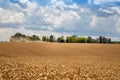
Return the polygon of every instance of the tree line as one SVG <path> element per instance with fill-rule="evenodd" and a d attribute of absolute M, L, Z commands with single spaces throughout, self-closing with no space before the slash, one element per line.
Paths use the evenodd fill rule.
<path fill-rule="evenodd" d="M 28 40 L 35 41 L 42 40 L 38 37 L 40 36 L 35 35 L 29 36 L 27 36 L 24 34 L 18 32 L 14 35 L 10 37 L 13 38 L 24 38 Z"/>
<path fill-rule="evenodd" d="M 67 37 L 61 36 L 57 38 L 54 37 L 54 35 L 46 36 L 42 36 L 42 38 L 41 38 L 37 35 L 27 36 L 24 34 L 20 33 L 17 33 L 11 37 L 17 37 L 26 38 L 33 41 L 38 41 L 49 42 L 53 42 L 66 43 L 120 43 L 118 40 L 118 42 L 116 41 L 111 41 L 111 38 L 108 38 L 104 36 L 99 36 L 98 38 L 94 39 L 90 36 L 88 37 L 80 37 L 76 35 L 68 36 Z"/>

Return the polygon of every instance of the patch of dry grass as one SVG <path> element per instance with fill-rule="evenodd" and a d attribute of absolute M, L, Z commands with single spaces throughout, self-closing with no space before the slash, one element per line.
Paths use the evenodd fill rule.
<path fill-rule="evenodd" d="M 72 44 L 48 43 L 0 43 L 0 80 L 120 80 L 120 45 L 114 44 Z"/>
<path fill-rule="evenodd" d="M 120 78 L 120 57 L 110 57 L 90 56 L 68 56 L 70 57 L 64 56 L 45 56 L 41 57 L 27 57 L 9 58 L 2 58 L 1 56 L 0 63 L 0 80 L 36 80 L 119 80 Z"/>

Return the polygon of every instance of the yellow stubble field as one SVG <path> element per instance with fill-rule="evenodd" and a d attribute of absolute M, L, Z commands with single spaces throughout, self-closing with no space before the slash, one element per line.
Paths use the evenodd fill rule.
<path fill-rule="evenodd" d="M 68 43 L 25 43 L 5 42 L 1 42 L 0 45 L 0 80 L 120 80 L 120 45 L 118 44 L 88 44 Z"/>

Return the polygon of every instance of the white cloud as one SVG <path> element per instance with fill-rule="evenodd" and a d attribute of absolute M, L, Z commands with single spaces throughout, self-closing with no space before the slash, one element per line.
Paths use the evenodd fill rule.
<path fill-rule="evenodd" d="M 60 10 L 64 10 L 64 8 L 75 9 L 79 9 L 79 6 L 78 5 L 74 3 L 70 5 L 65 4 L 64 1 L 60 0 L 51 0 L 52 6 L 52 7 L 57 8 L 55 7 L 62 9 Z"/>
<path fill-rule="evenodd" d="M 28 1 L 24 3 L 27 5 L 27 6 L 28 7 L 23 9 L 22 7 L 22 11 L 27 12 L 28 17 L 29 16 L 32 16 L 34 12 L 35 13 L 37 12 L 34 10 L 39 9 L 39 7 L 36 3 L 32 3 L 27 0 L 25 1 Z"/>
<path fill-rule="evenodd" d="M 88 4 L 92 3 L 92 0 L 88 0 L 87 4 L 88 2 Z"/>
<path fill-rule="evenodd" d="M 120 7 L 111 7 L 104 9 L 105 8 L 101 8 L 97 11 L 105 12 L 104 13 L 116 15 L 120 15 Z"/>
<path fill-rule="evenodd" d="M 113 14 L 113 11 L 112 11 L 108 9 L 106 9 L 100 8 L 99 11 L 105 12 L 103 13 Z"/>
<path fill-rule="evenodd" d="M 101 4 L 102 0 L 94 0 L 93 3 L 96 4 Z"/>
<path fill-rule="evenodd" d="M 57 0 L 51 0 L 52 5 L 53 4 L 57 2 Z"/>
<path fill-rule="evenodd" d="M 6 10 L 2 8 L 0 8 L 0 23 L 23 23 L 25 20 L 24 16 L 25 17 L 23 13 L 19 12 Z"/>
<path fill-rule="evenodd" d="M 120 7 L 111 7 L 111 10 L 114 12 L 119 14 L 120 16 Z"/>
<path fill-rule="evenodd" d="M 63 20 L 61 17 L 52 15 L 53 14 L 48 15 L 50 14 L 47 14 L 46 21 L 48 23 L 50 23 L 55 26 L 59 26 Z"/>
<path fill-rule="evenodd" d="M 71 5 L 70 5 L 67 7 L 74 9 L 79 9 L 79 6 L 75 4 Z"/>
<path fill-rule="evenodd" d="M 27 0 L 21 0 L 19 1 L 24 3 L 25 2 L 30 2 Z"/>
<path fill-rule="evenodd" d="M 44 16 L 44 19 L 46 23 L 49 23 L 53 25 L 51 27 L 50 25 L 48 29 L 52 30 L 60 27 L 60 25 L 63 25 L 65 23 L 71 23 L 69 24 L 74 23 L 74 21 L 78 20 L 82 19 L 81 18 L 76 11 L 71 10 L 65 11 L 66 10 L 62 11 L 56 8 L 45 6 L 47 7 L 42 7 L 39 12 L 40 16 Z"/>
<path fill-rule="evenodd" d="M 11 35 L 12 37 L 13 33 L 17 31 L 18 30 L 15 30 L 11 28 L 0 28 L 0 41 L 9 41 Z"/>
<path fill-rule="evenodd" d="M 120 33 L 120 18 L 119 18 L 116 24 L 117 28 L 116 26 L 116 30 Z"/>
<path fill-rule="evenodd" d="M 111 7 L 107 7 L 101 6 L 103 7 L 99 9 L 95 8 L 95 10 L 92 10 L 91 7 L 86 7 L 79 5 L 75 4 L 77 3 L 69 4 L 69 5 L 64 2 L 64 0 L 51 0 L 52 2 L 46 5 L 42 6 L 35 2 L 31 2 L 28 0 L 20 0 L 21 3 L 26 5 L 25 7 L 21 7 L 19 4 L 15 3 L 15 4 L 10 2 L 9 5 L 9 9 L 0 7 L 0 29 L 6 32 L 8 31 L 8 33 L 4 33 L 1 31 L 0 35 L 3 34 L 8 34 L 9 36 L 17 31 L 19 31 L 26 34 L 28 33 L 29 34 L 40 33 L 44 35 L 44 34 L 49 33 L 48 35 L 54 33 L 54 31 L 62 32 L 66 32 L 78 34 L 84 34 L 88 35 L 94 33 L 97 35 L 103 35 L 107 33 L 111 36 L 113 36 L 115 35 L 111 33 L 119 33 L 120 31 L 120 21 L 118 20 L 120 17 L 120 7 L 116 6 Z M 88 4 L 93 2 L 94 1 L 95 4 L 101 4 L 101 2 L 100 0 L 89 0 Z M 8 30 L 1 27 L 6 27 L 4 26 L 9 27 Z M 12 23 L 12 24 L 12 25 L 8 26 L 7 23 Z M 19 23 L 19 25 L 14 25 L 14 23 Z M 9 34 L 10 30 L 12 32 L 14 32 Z M 13 25 L 14 27 L 14 29 L 12 29 L 12 26 Z M 19 28 L 17 27 L 23 27 L 21 28 L 17 29 Z M 5 26 L 2 23 L 6 24 Z M 101 13 L 97 13 L 100 12 L 101 10 Z M 106 16 L 107 14 L 107 18 Z M 3 37 L 2 35 L 1 37 Z M 109 14 L 111 15 L 108 15 Z M 102 16 L 99 16 L 100 15 Z M 112 34 L 109 34 L 110 33 Z"/>
<path fill-rule="evenodd" d="M 91 20 L 90 24 L 92 27 L 92 29 L 95 25 L 96 27 L 97 21 L 97 20 L 96 16 L 92 16 L 92 20 Z"/>
<path fill-rule="evenodd" d="M 93 0 L 94 5 L 95 4 L 99 4 L 97 5 L 104 3 L 108 3 L 115 2 L 119 2 L 120 0 Z M 92 0 L 87 1 L 90 2 Z"/>
<path fill-rule="evenodd" d="M 66 7 L 65 3 L 62 1 L 56 1 L 53 5 L 54 7 L 58 7 L 62 10 L 64 10 L 64 7 Z"/>
<path fill-rule="evenodd" d="M 72 4 L 72 5 L 67 5 L 63 1 L 59 1 L 59 0 L 52 0 L 52 2 L 51 2 L 53 4 L 47 5 L 42 7 L 42 6 L 38 6 L 36 3 L 32 3 L 27 0 L 21 0 L 20 2 L 23 3 L 27 5 L 27 7 L 26 8 L 19 8 L 19 11 L 17 12 L 16 9 L 15 10 L 14 9 L 12 11 L 9 11 L 12 14 L 12 12 L 16 12 L 16 13 L 19 13 L 19 15 L 21 14 L 22 15 L 23 14 L 23 18 L 24 20 L 21 20 L 22 19 L 22 17 L 20 18 L 20 16 L 16 16 L 14 15 L 14 16 L 12 16 L 14 19 L 17 19 L 16 17 L 20 18 L 21 18 L 15 21 L 15 20 L 6 21 L 6 22 L 4 21 L 4 23 L 7 23 L 7 22 L 12 23 L 13 21 L 14 23 L 18 23 L 18 22 L 22 24 L 23 23 L 23 25 L 28 25 L 28 27 L 25 27 L 25 28 L 30 28 L 30 27 L 33 28 L 33 26 L 32 26 L 34 24 L 34 28 L 38 28 L 38 27 L 41 27 L 39 29 L 42 28 L 43 29 L 44 28 L 44 29 L 53 30 L 58 28 L 60 28 L 61 25 L 65 24 L 65 23 L 69 23 L 71 24 L 74 23 L 74 21 L 80 20 L 81 18 L 76 11 L 74 11 L 74 9 L 80 8 L 78 7 L 78 5 L 75 4 Z M 64 10 L 64 8 L 70 8 L 70 10 Z M 46 24 L 50 24 L 51 25 L 45 26 Z M 38 25 L 35 25 L 35 24 L 42 24 L 38 26 Z M 60 7 L 61 9 L 57 8 Z M 17 8 L 19 5 L 17 5 Z M 14 5 L 16 5 L 15 3 Z M 8 15 L 7 13 L 6 15 Z M 21 22 L 19 20 L 21 20 Z M 10 16 L 11 16 L 9 13 Z M 4 17 L 1 17 L 4 18 Z M 12 4 L 13 5 L 13 4 Z M 25 15 L 24 14 L 25 14 Z M 7 19 L 8 20 L 8 19 Z M 17 26 L 16 27 L 17 27 Z M 43 27 L 44 26 L 44 27 Z"/>

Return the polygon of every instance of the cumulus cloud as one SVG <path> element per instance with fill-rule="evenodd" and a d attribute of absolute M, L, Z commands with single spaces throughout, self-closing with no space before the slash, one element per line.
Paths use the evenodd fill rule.
<path fill-rule="evenodd" d="M 110 7 L 106 8 L 99 8 L 99 10 L 98 11 L 104 14 L 107 14 L 107 16 L 116 15 L 120 15 L 120 7 Z"/>
<path fill-rule="evenodd" d="M 116 24 L 117 27 L 116 28 L 119 33 L 120 31 L 120 18 L 119 18 Z"/>
<path fill-rule="evenodd" d="M 106 4 L 108 0 L 106 2 L 102 0 L 85 0 L 83 1 L 73 0 L 32 0 L 0 0 L 0 24 L 1 32 L 2 30 L 6 32 L 9 28 L 8 33 L 13 30 L 14 34 L 15 33 L 17 29 L 23 32 L 25 31 L 25 33 L 32 33 L 39 32 L 37 33 L 43 32 L 45 35 L 44 30 L 47 34 L 49 32 L 53 32 L 58 34 L 68 33 L 73 34 L 93 36 L 105 35 L 113 37 L 115 36 L 118 37 L 120 32 L 119 28 L 120 8 L 118 5 L 114 5 L 108 4 L 112 6 L 107 6 L 107 4 Z M 2 32 L 0 34 L 8 34 Z M 116 0 L 117 3 L 120 0 Z M 5 4 L 6 6 L 2 5 Z M 101 3 L 102 1 L 103 5 Z"/>
<path fill-rule="evenodd" d="M 0 23 L 23 23 L 25 20 L 24 16 L 25 17 L 23 13 L 19 12 L 6 10 L 2 8 L 0 8 Z"/>
<path fill-rule="evenodd" d="M 72 11 L 63 11 L 59 13 L 59 17 L 58 15 L 55 15 L 47 13 L 46 14 L 45 18 L 46 16 L 46 22 L 53 24 L 53 26 L 57 27 L 65 22 L 68 23 L 72 20 L 74 22 L 73 20 L 78 19 L 80 19 L 80 17 L 76 12 Z"/>
<path fill-rule="evenodd" d="M 62 10 L 61 8 L 59 9 L 58 7 L 59 5 L 55 3 L 53 3 L 57 5 L 50 5 L 52 4 L 42 7 L 42 6 L 38 8 L 38 7 L 31 10 L 30 11 L 28 6 L 28 9 L 25 10 L 28 14 L 26 18 L 28 20 L 24 23 L 27 23 L 28 26 L 28 27 L 26 25 L 26 28 L 28 28 L 30 29 L 30 27 L 33 28 L 33 26 L 32 26 L 30 25 L 33 25 L 34 25 L 35 28 L 37 28 L 37 30 L 39 26 L 39 29 L 43 29 L 50 30 L 54 30 L 58 28 L 61 28 L 59 27 L 65 23 L 63 22 L 70 23 L 74 23 L 74 21 L 79 20 L 80 20 L 80 17 L 77 12 L 73 10 L 73 6 L 76 10 L 77 6 L 76 8 L 77 4 L 75 7 L 75 4 L 67 6 L 64 2 L 64 6 L 61 7 L 65 8 L 66 8 L 66 7 L 70 9 L 68 10 Z M 31 19 L 32 17 L 32 21 Z M 28 24 L 30 24 L 29 26 Z M 35 23 L 36 25 L 35 27 Z M 64 27 L 66 27 L 65 25 Z"/>
<path fill-rule="evenodd" d="M 92 19 L 90 24 L 92 27 L 96 26 L 97 22 L 96 24 L 97 21 L 96 16 L 92 16 Z"/>
<path fill-rule="evenodd" d="M 90 0 L 94 2 L 92 3 L 99 5 L 107 3 L 120 2 L 120 0 Z"/>
<path fill-rule="evenodd" d="M 101 8 L 100 7 L 99 11 L 109 14 L 113 14 L 114 13 L 110 10 L 105 9 Z"/>

